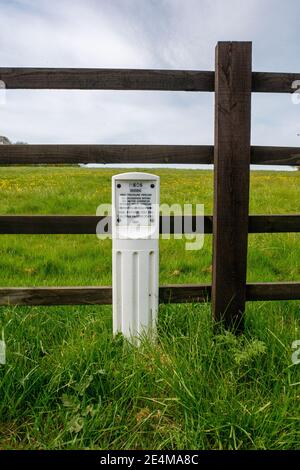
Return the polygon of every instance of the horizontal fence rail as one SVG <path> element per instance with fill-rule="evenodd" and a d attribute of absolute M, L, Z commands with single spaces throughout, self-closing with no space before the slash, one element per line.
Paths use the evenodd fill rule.
<path fill-rule="evenodd" d="M 112 303 L 112 290 L 111 286 L 91 287 L 34 287 L 30 288 L 20 287 L 10 287 L 0 288 L 0 305 L 26 305 L 30 306 L 39 305 L 90 305 L 95 304 L 104 305 L 108 305 Z M 272 283 L 251 283 L 246 285 L 246 301 L 281 300 L 300 300 L 300 283 L 294 282 L 281 283 L 276 282 Z M 164 285 L 159 287 L 159 299 L 160 303 L 188 303 L 205 302 L 211 300 L 211 286 L 208 284 L 194 284 L 178 285 Z"/>
<path fill-rule="evenodd" d="M 214 72 L 208 71 L 181 70 L 137 69 L 85 69 L 59 68 L 55 69 L 51 68 L 0 68 L 0 80 L 4 81 L 8 89 L 71 89 L 94 90 L 150 90 L 173 91 L 203 91 L 210 92 L 214 91 Z"/>
<path fill-rule="evenodd" d="M 213 164 L 214 160 L 214 147 L 209 145 L 81 145 L 77 144 L 47 145 L 33 145 L 16 144 L 12 145 L 0 145 L 0 164 L 7 164 L 11 165 L 18 164 L 85 164 L 92 163 L 107 164 L 130 163 L 189 164 Z M 300 147 L 283 147 L 251 146 L 251 163 L 258 165 L 290 165 L 300 166 Z"/>
<path fill-rule="evenodd" d="M 99 222 L 103 221 L 105 216 L 76 215 L 72 216 L 66 215 L 8 215 L 6 216 L 0 216 L 0 234 L 96 234 L 96 229 L 98 234 L 110 234 L 110 217 L 106 218 L 107 224 L 98 226 Z M 249 233 L 285 233 L 300 232 L 300 214 L 294 215 L 249 215 Z M 160 216 L 160 234 L 177 234 L 184 233 L 188 234 L 197 233 L 203 233 L 197 229 L 200 225 L 200 216 Z M 211 234 L 213 226 L 213 216 L 208 215 L 204 217 L 204 234 Z"/>
<path fill-rule="evenodd" d="M 300 80 L 300 73 L 285 73 L 263 72 L 252 72 L 252 91 L 255 92 L 280 93 L 294 93 L 296 89 L 292 87 L 294 81 Z"/>
<path fill-rule="evenodd" d="M 135 69 L 101 69 L 85 68 L 81 69 L 67 68 L 0 68 L 0 80 L 4 81 L 7 89 L 59 89 L 102 90 L 145 90 L 180 91 L 213 92 L 215 88 L 215 73 L 211 71 L 183 70 Z M 291 93 L 295 91 L 292 87 L 293 82 L 300 79 L 300 73 L 252 72 L 252 92 Z"/>
<path fill-rule="evenodd" d="M 0 164 L 60 164 L 101 163 L 101 164 L 114 163 L 167 163 L 176 164 L 180 163 L 191 164 L 209 164 L 213 163 L 213 146 L 179 145 L 5 145 L 0 146 Z"/>
<path fill-rule="evenodd" d="M 298 166 L 300 163 L 300 147 L 286 147 L 264 146 L 251 146 L 251 164 L 264 165 L 283 165 Z"/>

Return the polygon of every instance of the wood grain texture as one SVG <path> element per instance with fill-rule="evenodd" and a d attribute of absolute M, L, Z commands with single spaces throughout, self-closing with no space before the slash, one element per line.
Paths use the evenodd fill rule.
<path fill-rule="evenodd" d="M 10 165 L 19 164 L 26 165 L 37 164 L 82 164 L 95 163 L 104 164 L 133 163 L 186 164 L 214 164 L 214 147 L 209 145 L 95 145 L 63 144 L 61 145 L 49 144 L 37 145 L 39 144 L 27 145 L 18 144 L 16 145 L 0 145 L 0 164 Z M 300 166 L 300 147 L 283 147 L 251 146 L 251 163 L 259 165 L 283 165 Z"/>
<path fill-rule="evenodd" d="M 110 217 L 99 216 L 77 215 L 73 216 L 65 215 L 30 215 L 22 216 L 10 215 L 0 216 L 0 234 L 89 234 L 96 235 L 96 228 L 98 234 L 111 234 L 111 221 Z M 249 233 L 300 233 L 300 214 L 294 215 L 253 215 L 248 217 Z M 199 217 L 193 216 L 186 216 L 182 217 L 178 216 L 171 216 L 169 220 L 166 216 L 160 216 L 160 234 L 203 233 L 199 228 L 203 224 L 200 224 Z M 213 230 L 213 216 L 208 215 L 204 217 L 204 234 L 211 234 Z M 97 225 L 102 221 L 102 225 Z"/>
<path fill-rule="evenodd" d="M 291 300 L 300 300 L 300 282 L 276 282 L 272 283 L 271 282 L 267 283 L 253 283 L 247 284 L 246 291 L 246 297 L 248 301 L 257 301 L 264 300 L 268 301 Z"/>
<path fill-rule="evenodd" d="M 292 215 L 253 215 L 249 216 L 249 225 L 248 227 L 249 233 L 300 233 L 300 214 L 294 214 Z"/>
<path fill-rule="evenodd" d="M 106 90 L 151 90 L 174 91 L 198 91 L 213 92 L 215 88 L 215 71 L 181 70 L 137 69 L 108 69 L 76 68 L 2 68 L 0 70 L 0 80 L 4 81 L 7 89 L 53 89 Z M 300 73 L 252 72 L 252 92 L 281 93 L 292 93 L 296 90 L 292 86 L 293 81 L 300 80 Z"/>
<path fill-rule="evenodd" d="M 0 234 L 91 234 L 96 235 L 96 229 L 98 234 L 111 234 L 111 217 L 99 216 L 77 215 L 73 216 L 63 215 L 31 215 L 21 216 L 9 215 L 7 216 L 0 216 Z M 197 233 L 203 233 L 203 231 L 199 231 L 200 223 L 200 217 L 180 216 L 160 216 L 160 234 Z M 204 233 L 212 233 L 212 216 L 204 216 Z"/>
<path fill-rule="evenodd" d="M 113 163 L 133 163 L 200 164 L 209 164 L 213 163 L 213 146 L 179 145 L 75 145 L 21 145 L 0 145 L 0 164 L 63 164 L 98 163 L 102 164 Z"/>
<path fill-rule="evenodd" d="M 0 288 L 0 305 L 69 305 L 92 304 L 98 304 L 103 305 L 112 303 L 112 286 L 88 286 L 86 287 L 49 287 L 19 288 L 10 287 L 8 288 Z M 159 287 L 159 293 L 160 303 L 165 303 L 198 302 L 207 301 L 210 297 L 210 286 L 205 284 L 203 285 L 169 285 Z"/>
<path fill-rule="evenodd" d="M 87 286 L 83 287 L 0 287 L 0 305 L 26 305 L 30 306 L 39 305 L 90 305 L 95 304 L 104 305 L 108 305 L 112 303 L 112 290 L 111 286 Z M 300 300 L 300 283 L 296 282 L 276 283 L 255 283 L 247 284 L 246 289 L 246 296 L 248 301 L 270 300 Z M 176 285 L 162 285 L 159 289 L 159 303 L 192 303 L 209 301 L 211 296 L 211 286 L 208 284 L 192 284 Z"/>
<path fill-rule="evenodd" d="M 43 287 L 21 288 L 15 288 L 11 287 L 7 288 L 0 288 L 0 305 L 66 305 L 97 304 L 101 304 L 103 305 L 112 303 L 112 289 L 110 286 L 92 287 L 87 286 L 85 287 Z"/>
<path fill-rule="evenodd" d="M 159 303 L 190 303 L 205 302 L 210 300 L 211 296 L 211 286 L 208 284 L 194 285 L 196 284 L 186 284 L 182 285 L 175 284 L 171 285 L 164 285 L 159 287 Z"/>
<path fill-rule="evenodd" d="M 259 146 L 251 146 L 251 164 L 266 165 L 281 165 L 300 166 L 300 147 L 281 147 Z"/>
<path fill-rule="evenodd" d="M 110 217 L 106 219 L 104 216 L 99 216 L 77 215 L 73 216 L 59 215 L 39 215 L 17 216 L 10 215 L 8 216 L 0 216 L 0 233 L 3 234 L 92 234 L 96 235 L 96 228 L 100 229 L 98 225 L 101 221 L 107 221 L 107 223 L 101 225 L 101 229 L 98 233 L 104 234 L 107 233 L 111 233 L 111 224 Z"/>
<path fill-rule="evenodd" d="M 215 103 L 214 192 L 213 247 L 213 264 L 212 305 L 213 317 L 218 323 L 222 322 L 225 328 L 233 328 L 237 330 L 242 330 L 242 324 L 245 307 L 246 293 L 247 243 L 248 233 L 249 182 L 250 168 L 250 134 L 251 112 L 251 88 L 252 44 L 248 42 L 219 42 L 216 48 Z"/>
<path fill-rule="evenodd" d="M 292 87 L 293 82 L 300 80 L 300 73 L 285 73 L 263 72 L 252 72 L 252 91 L 255 92 L 280 93 L 291 93 L 295 92 L 295 88 Z"/>
<path fill-rule="evenodd" d="M 92 90 L 148 90 L 181 91 L 205 91 L 209 92 L 214 90 L 214 72 L 208 71 L 180 70 L 164 70 L 154 69 L 150 70 L 140 69 L 123 69 L 55 68 L 0 68 L 0 80 L 4 81 L 7 89 L 69 89 Z"/>

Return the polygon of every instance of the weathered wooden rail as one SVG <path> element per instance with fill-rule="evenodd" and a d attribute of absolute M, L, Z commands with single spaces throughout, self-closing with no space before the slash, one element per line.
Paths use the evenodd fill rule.
<path fill-rule="evenodd" d="M 101 216 L 79 215 L 6 215 L 0 217 L 0 234 L 95 234 L 98 223 L 104 219 L 106 224 L 98 227 L 98 234 L 110 234 L 110 217 Z M 285 233 L 300 232 L 300 214 L 295 215 L 250 215 L 248 218 L 248 233 Z M 160 216 L 160 234 L 170 234 L 187 233 L 185 234 L 199 233 L 200 220 L 197 223 L 197 216 Z M 204 218 L 204 234 L 213 234 L 213 216 L 207 214 Z"/>
<path fill-rule="evenodd" d="M 300 73 L 286 73 L 252 72 L 251 42 L 219 42 L 216 48 L 215 71 L 98 69 L 5 68 L 0 68 L 0 80 L 4 81 L 7 89 L 153 90 L 172 91 L 215 92 L 215 146 L 195 145 L 26 145 L 0 146 L 0 164 L 11 165 L 20 164 L 138 163 L 214 164 L 214 216 L 206 216 L 204 222 L 204 233 L 213 235 L 213 285 L 168 285 L 160 287 L 160 302 L 198 302 L 212 300 L 213 317 L 217 320 L 222 320 L 226 326 L 242 329 L 245 301 L 266 300 L 300 300 L 300 282 L 246 283 L 248 233 L 273 233 L 300 232 L 300 214 L 288 215 L 249 215 L 249 178 L 250 164 L 265 165 L 291 165 L 300 166 L 300 147 L 271 147 L 250 145 L 251 108 L 251 93 L 294 93 L 293 81 L 300 80 Z M 0 288 L 0 305 L 111 304 L 111 286 L 97 287 L 64 287 Z M 0 215 L 0 234 L 95 234 L 100 216 L 62 216 L 56 215 L 40 216 Z M 177 233 L 181 225 L 176 218 L 172 216 L 168 233 Z M 196 218 L 192 217 L 192 231 L 196 226 Z M 161 231 L 165 226 L 161 217 Z"/>
<path fill-rule="evenodd" d="M 70 89 L 97 90 L 139 90 L 180 91 L 211 92 L 215 91 L 215 72 L 211 71 L 183 70 L 119 69 L 67 68 L 0 68 L 0 80 L 4 81 L 7 89 Z M 252 91 L 268 93 L 293 93 L 291 86 L 292 81 L 300 80 L 300 73 L 286 73 L 252 72 Z M 245 43 L 227 43 L 230 47 L 247 47 Z M 218 43 L 224 48 L 226 43 Z"/>
<path fill-rule="evenodd" d="M 108 164 L 129 163 L 192 164 L 214 164 L 214 147 L 201 145 L 73 145 L 17 145 L 9 146 L 0 146 L 0 164 L 21 164 L 25 165 L 36 164 L 81 164 L 95 163 Z M 262 165 L 300 165 L 300 148 L 286 147 L 274 147 L 252 146 L 250 156 L 252 164 Z"/>
<path fill-rule="evenodd" d="M 0 305 L 80 305 L 99 304 L 103 305 L 112 303 L 112 290 L 111 286 L 86 286 L 82 287 L 34 287 L 30 288 L 18 287 L 0 288 Z M 300 283 L 292 282 L 282 283 L 251 283 L 246 285 L 246 300 L 252 301 L 265 300 L 288 300 L 299 299 L 300 293 Z M 211 286 L 208 284 L 194 284 L 176 285 L 166 285 L 160 286 L 159 293 L 159 297 L 160 303 L 205 302 L 211 300 Z"/>

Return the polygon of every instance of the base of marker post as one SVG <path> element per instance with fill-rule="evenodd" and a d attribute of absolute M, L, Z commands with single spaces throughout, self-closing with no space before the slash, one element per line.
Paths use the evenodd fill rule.
<path fill-rule="evenodd" d="M 158 309 L 158 249 L 142 250 L 113 250 L 113 330 L 114 334 L 121 332 L 126 338 L 139 338 L 146 334 L 155 335 Z"/>

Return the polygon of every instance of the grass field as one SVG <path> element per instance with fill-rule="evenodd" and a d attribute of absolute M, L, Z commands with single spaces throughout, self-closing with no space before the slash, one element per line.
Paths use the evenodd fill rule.
<path fill-rule="evenodd" d="M 7 345 L 7 364 L 0 367 L 0 449 L 64 449 L 71 448 L 124 449 L 128 448 L 157 449 L 295 449 L 300 447 L 300 365 L 291 365 L 292 341 L 300 338 L 299 324 L 300 304 L 292 302 L 259 302 L 247 304 L 245 335 L 238 338 L 226 333 L 213 336 L 209 305 L 165 305 L 160 307 L 158 327 L 159 338 L 155 346 L 145 339 L 139 350 L 130 346 L 119 337 L 111 339 L 111 306 L 46 307 L 0 307 L 0 323 Z M 93 235 L 56 235 L 18 236 L 1 236 L 0 286 L 85 285 L 107 285 L 111 283 L 111 240 L 100 241 Z M 68 167 L 15 167 L 2 167 L 0 182 L 0 214 L 95 214 L 98 205 L 110 201 L 110 177 L 119 171 Z M 249 235 L 248 281 L 284 281 L 300 279 L 300 234 Z M 300 213 L 300 172 L 288 173 L 252 172 L 250 214 Z M 185 251 L 185 240 L 160 240 L 160 283 L 211 282 L 211 236 L 206 236 L 202 251 Z M 212 214 L 213 183 L 211 171 L 160 170 L 153 172 L 161 176 L 161 203 L 205 203 L 205 214 Z"/>

